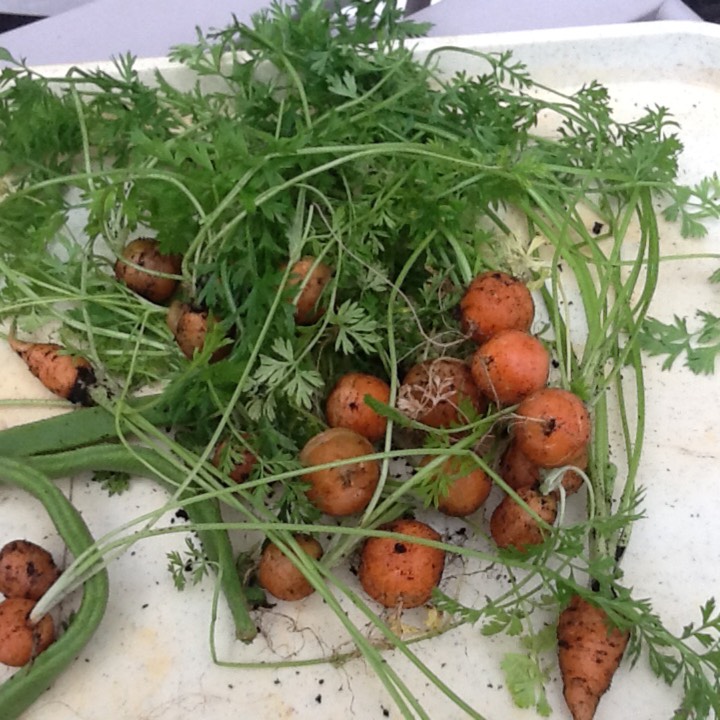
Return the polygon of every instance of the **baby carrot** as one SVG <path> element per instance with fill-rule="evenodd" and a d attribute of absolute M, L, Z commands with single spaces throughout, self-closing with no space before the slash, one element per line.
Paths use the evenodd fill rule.
<path fill-rule="evenodd" d="M 93 405 L 89 391 L 96 382 L 95 372 L 90 363 L 86 358 L 65 353 L 62 346 L 54 343 L 37 343 L 21 341 L 15 337 L 12 327 L 7 339 L 10 346 L 24 361 L 33 375 L 51 392 L 76 404 L 85 405 Z"/>
<path fill-rule="evenodd" d="M 560 616 L 557 629 L 559 663 L 563 682 L 565 700 L 574 720 L 592 720 L 601 697 L 609 688 L 614 674 L 618 668 L 630 635 L 610 626 L 605 611 L 575 594 Z"/>

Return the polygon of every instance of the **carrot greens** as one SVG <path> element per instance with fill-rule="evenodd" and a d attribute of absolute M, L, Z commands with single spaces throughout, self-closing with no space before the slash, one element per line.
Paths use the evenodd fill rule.
<path fill-rule="evenodd" d="M 668 108 L 644 108 L 634 121 L 614 120 L 610 92 L 597 81 L 567 93 L 538 84 L 510 52 L 485 53 L 444 46 L 418 55 L 412 45 L 427 29 L 404 18 L 394 2 L 352 2 L 350 10 L 332 11 L 316 0 L 299 0 L 291 7 L 276 3 L 246 26 L 237 22 L 170 53 L 180 67 L 148 76 L 132 56 L 118 57 L 108 69 L 72 68 L 64 77 L 49 77 L 10 57 L 0 73 L 0 318 L 24 337 L 53 338 L 69 353 L 87 357 L 98 374 L 90 408 L 0 432 L 0 456 L 21 459 L 31 470 L 56 479 L 90 470 L 110 495 L 125 491 L 128 476 L 149 476 L 168 491 L 161 505 L 108 532 L 77 556 L 40 605 L 51 608 L 137 541 L 169 533 L 198 533 L 167 559 L 177 589 L 215 577 L 217 589 L 211 631 L 212 659 L 231 666 L 215 649 L 216 617 L 228 604 L 239 640 L 254 641 L 266 601 L 252 574 L 263 540 L 273 543 L 301 573 L 356 649 L 288 660 L 285 665 L 364 658 L 404 718 L 429 717 L 409 682 L 389 658 L 399 655 L 451 705 L 449 716 L 485 717 L 417 649 L 436 636 L 478 624 L 478 636 L 520 638 L 498 663 L 516 705 L 550 713 L 548 652 L 558 612 L 570 602 L 596 605 L 621 631 L 630 631 L 630 664 L 646 655 L 653 673 L 679 687 L 675 719 L 719 716 L 720 616 L 712 598 L 701 609 L 701 621 L 677 633 L 665 627 L 648 600 L 632 592 L 621 562 L 642 509 L 641 465 L 646 409 L 643 353 L 666 356 L 665 369 L 684 354 L 691 371 L 710 374 L 720 347 L 719 318 L 703 310 L 697 331 L 682 317 L 667 325 L 649 316 L 661 265 L 659 209 L 689 237 L 703 234 L 706 220 L 720 218 L 717 177 L 690 188 L 677 183 L 682 146 Z M 459 303 L 472 279 L 486 271 L 516 276 L 533 291 L 538 335 L 552 357 L 552 384 L 575 394 L 592 419 L 584 509 L 560 487 L 564 463 L 544 474 L 543 490 L 558 492 L 558 521 L 545 523 L 496 469 L 517 415 L 517 405 L 480 404 L 461 396 L 450 423 L 426 424 L 402 386 L 405 372 L 426 360 L 469 357 L 476 348 L 458 313 Z M 497 565 L 504 574 L 495 589 L 466 594 L 441 584 L 430 602 L 444 620 L 409 640 L 342 572 L 369 537 L 442 549 L 455 570 Z M 371 452 L 312 465 L 350 482 L 354 463 L 377 464 L 377 482 L 360 513 L 327 521 L 314 501 L 300 450 L 328 427 L 324 402 L 337 380 L 351 372 L 387 379 L 390 401 L 364 400 L 386 430 Z M 522 549 L 493 547 L 482 520 L 467 519 L 460 542 L 452 542 L 453 522 L 441 540 L 389 531 L 406 514 L 430 515 L 448 481 L 432 479 L 447 460 L 484 473 L 539 526 L 540 544 Z M 162 254 L 183 257 L 175 306 L 142 298 L 114 277 L 113 268 L 131 239 L 152 237 Z M 205 315 L 208 334 L 185 355 L 169 316 L 179 307 Z M 320 264 L 331 269 L 308 321 L 298 321 L 299 296 Z M 327 542 L 321 559 L 301 551 L 298 532 Z M 457 53 L 481 70 L 448 74 L 443 62 Z M 162 523 L 166 513 L 183 508 L 190 521 L 174 528 Z M 253 458 L 240 484 L 228 480 L 236 462 Z M 446 401 L 452 392 L 439 381 L 429 392 Z M 300 260 L 311 270 L 300 279 L 292 270 Z"/>

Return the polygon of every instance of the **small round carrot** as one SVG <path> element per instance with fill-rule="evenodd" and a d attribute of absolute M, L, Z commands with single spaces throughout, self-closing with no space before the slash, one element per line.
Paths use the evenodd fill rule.
<path fill-rule="evenodd" d="M 359 460 L 355 462 L 313 470 L 313 466 L 318 466 L 372 454 L 375 450 L 367 438 L 346 428 L 332 428 L 316 435 L 307 442 L 300 453 L 300 462 L 310 469 L 302 477 L 310 486 L 306 493 L 309 500 L 324 513 L 337 517 L 351 515 L 362 511 L 369 503 L 379 482 L 380 466 L 378 460 Z"/>
<path fill-rule="evenodd" d="M 328 424 L 332 427 L 345 427 L 362 435 L 372 442 L 380 440 L 385 433 L 387 425 L 387 419 L 378 413 L 365 403 L 365 396 L 369 396 L 383 403 L 387 404 L 390 398 L 390 387 L 385 381 L 370 374 L 353 372 L 346 374 L 339 379 L 328 397 L 326 404 L 326 413 Z"/>
<path fill-rule="evenodd" d="M 446 515 L 458 517 L 465 517 L 477 511 L 487 499 L 492 489 L 492 482 L 489 477 L 479 466 L 465 466 L 459 458 L 448 457 L 433 474 L 432 480 L 437 483 L 448 482 L 445 490 L 438 498 L 438 510 Z M 432 460 L 432 456 L 426 456 L 421 462 L 421 466 L 426 464 Z"/>
<path fill-rule="evenodd" d="M 461 325 L 465 333 L 477 343 L 483 343 L 500 331 L 510 329 L 529 331 L 534 315 L 534 302 L 531 294 L 526 285 L 519 280 L 503 272 L 487 272 L 479 275 L 471 282 L 460 302 Z"/>
<path fill-rule="evenodd" d="M 205 344 L 206 338 L 209 328 L 218 321 L 206 310 L 196 309 L 185 303 L 175 302 L 169 306 L 167 317 L 167 324 L 173 334 L 178 345 L 186 358 L 192 359 L 196 351 L 201 351 Z M 231 350 L 230 345 L 222 345 L 211 355 L 211 362 L 216 362 L 228 356 Z"/>
<path fill-rule="evenodd" d="M 314 323 L 324 314 L 325 310 L 319 303 L 321 297 L 332 276 L 332 269 L 312 256 L 307 256 L 302 258 L 292 266 L 287 283 L 289 287 L 301 287 L 294 298 L 295 310 L 295 322 L 300 325 L 310 325 Z"/>
<path fill-rule="evenodd" d="M 513 547 L 521 551 L 532 545 L 543 543 L 545 531 L 533 516 L 511 496 L 506 495 L 493 512 L 490 521 L 490 528 L 491 534 L 497 545 L 502 548 Z M 544 521 L 549 524 L 554 523 L 557 513 L 557 500 L 555 495 L 543 495 L 539 492 L 530 488 L 522 488 L 517 491 L 518 496 Z"/>
<path fill-rule="evenodd" d="M 23 598 L 9 598 L 0 603 L 0 663 L 14 667 L 20 667 L 28 663 L 51 644 L 55 638 L 54 624 L 50 615 L 44 615 L 35 626 L 29 621 L 29 616 L 36 603 L 34 600 Z"/>
<path fill-rule="evenodd" d="M 444 567 L 445 555 L 443 550 L 407 541 L 381 537 L 371 537 L 363 545 L 358 575 L 361 585 L 367 594 L 383 606 L 391 608 L 397 607 L 410 608 L 422 605 L 430 599 L 433 589 L 440 581 Z M 438 541 L 442 538 L 435 530 L 426 524 L 412 519 L 398 519 L 383 526 L 379 529 L 428 540 Z"/>
<path fill-rule="evenodd" d="M 502 478 L 512 489 L 517 490 L 527 487 L 535 489 L 541 484 L 543 468 L 530 460 L 518 447 L 517 442 L 510 442 L 502 455 L 498 468 L 498 473 Z M 582 478 L 576 471 L 568 470 L 563 473 L 562 484 L 567 494 L 572 494 L 579 490 L 583 482 Z M 581 448 L 577 455 L 569 459 L 565 464 L 573 466 L 583 471 L 587 469 L 588 461 L 588 449 L 586 445 Z"/>
<path fill-rule="evenodd" d="M 614 674 L 618 668 L 629 639 L 629 633 L 610 626 L 605 612 L 576 594 L 560 615 L 557 630 L 559 666 L 563 680 L 563 690 L 566 703 L 574 720 L 592 720 L 601 697 L 609 688 Z"/>
<path fill-rule="evenodd" d="M 0 592 L 7 598 L 18 597 L 38 601 L 57 579 L 60 573 L 51 554 L 44 548 L 28 540 L 19 539 L 7 543 L 0 551 Z"/>
<path fill-rule="evenodd" d="M 13 327 L 8 335 L 8 344 L 23 360 L 32 374 L 51 392 L 76 404 L 87 405 L 93 404 L 89 391 L 96 382 L 95 370 L 86 358 L 65 353 L 61 345 L 53 343 L 37 343 L 21 341 L 16 338 Z"/>
<path fill-rule="evenodd" d="M 471 369 L 474 381 L 483 394 L 498 405 L 512 405 L 545 386 L 549 374 L 550 356 L 544 345 L 536 338 L 528 333 L 519 330 L 509 329 L 497 333 L 479 347 L 472 358 Z"/>
<path fill-rule="evenodd" d="M 162 273 L 166 275 L 178 275 L 181 270 L 182 259 L 180 255 L 172 254 L 164 254 L 160 252 L 158 242 L 150 238 L 138 238 L 129 242 L 123 250 L 121 258 L 116 261 L 114 269 L 116 278 L 139 295 L 155 303 L 162 303 L 169 299 L 175 291 L 180 282 L 175 278 L 161 276 L 153 273 Z"/>
<path fill-rule="evenodd" d="M 258 584 L 276 598 L 287 601 L 295 601 L 304 598 L 313 593 L 314 589 L 303 574 L 281 550 L 274 544 L 270 542 L 264 546 L 257 570 Z M 295 535 L 295 539 L 303 552 L 318 561 L 323 555 L 322 545 L 314 538 L 307 535 Z"/>
<path fill-rule="evenodd" d="M 445 357 L 426 361 L 414 366 L 407 372 L 399 389 L 397 407 L 409 417 L 431 427 L 446 428 L 465 421 L 461 406 L 463 402 L 469 403 L 475 412 L 482 413 L 487 407 L 487 402 L 481 395 L 473 379 L 469 366 L 462 360 L 456 358 Z"/>
<path fill-rule="evenodd" d="M 590 435 L 590 416 L 583 402 L 575 394 L 560 388 L 543 388 L 523 400 L 517 408 L 518 419 L 513 428 L 514 435 L 518 448 L 531 461 L 545 468 L 559 467 L 568 463 L 587 445 Z"/>
<path fill-rule="evenodd" d="M 251 450 L 244 446 L 232 442 L 229 446 L 227 441 L 223 440 L 216 447 L 211 461 L 214 466 L 220 468 L 224 466 L 229 467 L 228 476 L 233 482 L 240 484 L 246 481 L 250 476 L 257 462 L 257 457 Z"/>

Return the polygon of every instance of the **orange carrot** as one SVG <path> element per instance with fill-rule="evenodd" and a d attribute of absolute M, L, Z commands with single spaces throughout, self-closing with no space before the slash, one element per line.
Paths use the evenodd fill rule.
<path fill-rule="evenodd" d="M 264 547 L 259 562 L 257 572 L 258 582 L 261 587 L 277 598 L 286 601 L 294 601 L 302 599 L 313 593 L 314 589 L 303 574 L 281 550 L 274 543 L 267 543 Z M 298 534 L 294 537 L 302 551 L 314 559 L 319 560 L 323 554 L 323 549 L 319 542 L 311 536 Z"/>
<path fill-rule="evenodd" d="M 528 331 L 533 321 L 535 308 L 531 293 L 521 281 L 503 272 L 486 272 L 476 277 L 470 284 L 460 302 L 461 324 L 465 333 L 477 343 L 483 343 L 498 332 L 508 329 Z"/>
<path fill-rule="evenodd" d="M 477 413 L 483 413 L 487 408 L 487 401 L 481 395 L 473 379 L 469 366 L 462 359 L 443 357 L 422 362 L 414 366 L 407 372 L 399 389 L 397 407 L 409 417 L 431 427 L 444 428 L 467 420 L 459 407 L 462 402 L 469 402 Z"/>
<path fill-rule="evenodd" d="M 341 377 L 332 390 L 326 402 L 326 415 L 330 427 L 344 427 L 354 431 L 373 442 L 380 440 L 384 436 L 387 425 L 387 419 L 378 413 L 365 403 L 365 397 L 369 396 L 383 403 L 388 404 L 390 397 L 390 387 L 385 381 L 370 374 L 355 372 L 351 372 Z"/>
<path fill-rule="evenodd" d="M 302 258 L 293 265 L 288 280 L 288 287 L 301 287 L 294 298 L 295 308 L 295 320 L 298 325 L 310 325 L 314 323 L 324 314 L 325 310 L 319 303 L 323 293 L 332 276 L 332 269 L 311 256 L 307 256 Z"/>
<path fill-rule="evenodd" d="M 510 442 L 504 452 L 500 460 L 497 472 L 509 486 L 515 490 L 526 487 L 535 489 L 540 486 L 542 479 L 542 467 L 531 461 L 518 447 L 516 442 Z M 583 483 L 583 477 L 573 470 L 567 470 L 563 474 L 561 483 L 567 494 L 573 494 L 581 488 Z M 588 465 L 588 448 L 585 444 L 576 455 L 568 460 L 566 464 L 574 466 L 585 472 Z"/>
<path fill-rule="evenodd" d="M 588 411 L 581 399 L 574 394 L 561 388 L 543 388 L 523 400 L 517 408 L 518 421 L 513 426 L 515 441 L 520 451 L 531 461 L 542 467 L 559 467 L 568 463 L 576 457 L 587 444 L 590 437 L 591 423 Z"/>
<path fill-rule="evenodd" d="M 367 540 L 362 549 L 358 577 L 365 592 L 377 602 L 388 608 L 412 608 L 425 604 L 430 598 L 434 587 L 440 582 L 445 562 L 445 552 L 441 549 L 415 543 L 380 537 L 372 537 Z M 401 518 L 384 525 L 380 529 L 428 540 L 439 541 L 442 537 L 433 528 L 417 520 Z"/>
<path fill-rule="evenodd" d="M 490 521 L 490 528 L 491 536 L 499 547 L 504 548 L 513 547 L 523 552 L 530 546 L 542 543 L 546 535 L 546 531 L 528 511 L 516 501 L 512 496 L 506 495 L 492 513 Z M 518 489 L 517 494 L 537 516 L 549 525 L 554 524 L 557 514 L 557 497 L 553 494 L 543 495 L 538 491 L 527 487 Z"/>
<path fill-rule="evenodd" d="M 126 245 L 114 268 L 116 278 L 136 293 L 155 303 L 161 303 L 167 301 L 172 296 L 179 284 L 178 279 L 153 274 L 143 269 L 170 275 L 178 275 L 181 271 L 182 257 L 176 254 L 168 255 L 160 253 L 158 241 L 150 238 L 137 238 Z"/>
<path fill-rule="evenodd" d="M 96 382 L 95 373 L 89 361 L 83 357 L 66 354 L 62 346 L 54 343 L 38 343 L 19 341 L 14 334 L 12 327 L 7 337 L 9 345 L 24 361 L 33 375 L 51 392 L 76 404 L 89 405 L 93 404 L 89 391 Z"/>
<path fill-rule="evenodd" d="M 602 609 L 575 595 L 560 616 L 557 629 L 559 663 L 564 687 L 564 697 L 574 720 L 592 720 L 601 696 L 608 690 L 614 674 L 618 667 L 629 639 L 629 633 L 609 626 L 606 614 Z"/>
<path fill-rule="evenodd" d="M 351 515 L 360 512 L 366 508 L 372 498 L 379 481 L 380 473 L 380 463 L 376 460 L 364 460 L 313 471 L 312 467 L 372 454 L 375 450 L 368 439 L 347 428 L 331 428 L 312 437 L 302 449 L 299 457 L 302 464 L 310 469 L 302 478 L 310 485 L 306 493 L 309 500 L 324 513 L 336 517 Z"/>
<path fill-rule="evenodd" d="M 461 460 L 450 455 L 432 475 L 433 482 L 439 484 L 443 479 L 450 480 L 443 494 L 438 497 L 438 510 L 446 515 L 458 517 L 465 517 L 477 511 L 487 499 L 492 489 L 492 482 L 488 475 L 478 466 L 464 466 Z M 428 464 L 434 456 L 427 456 L 420 462 L 421 467 Z"/>
<path fill-rule="evenodd" d="M 187 304 L 176 301 L 169 306 L 167 317 L 167 324 L 173 334 L 178 345 L 187 359 L 192 359 L 196 351 L 201 351 L 204 346 L 209 327 L 217 323 L 217 319 L 205 310 L 194 308 Z M 211 362 L 216 362 L 228 356 L 231 350 L 230 345 L 222 345 L 215 350 L 211 357 Z"/>
<path fill-rule="evenodd" d="M 13 667 L 20 667 L 28 663 L 51 644 L 55 638 L 55 627 L 51 615 L 44 615 L 35 626 L 30 623 L 29 616 L 36 603 L 34 600 L 23 598 L 8 598 L 0 603 L 0 663 Z"/>
<path fill-rule="evenodd" d="M 550 361 L 550 356 L 544 345 L 535 337 L 524 331 L 509 329 L 497 333 L 479 347 L 472 358 L 471 369 L 474 381 L 483 394 L 498 405 L 510 405 L 518 403 L 527 396 L 544 387 L 548 377 Z"/>

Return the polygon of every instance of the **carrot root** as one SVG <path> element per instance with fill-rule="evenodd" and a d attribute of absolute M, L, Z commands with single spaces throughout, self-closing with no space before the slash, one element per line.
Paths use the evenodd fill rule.
<path fill-rule="evenodd" d="M 593 720 L 600 698 L 609 688 L 614 674 L 618 668 L 629 639 L 629 633 L 609 626 L 605 612 L 581 597 L 574 596 L 567 607 L 560 615 L 557 631 L 559 664 L 563 681 L 563 691 L 566 703 L 574 720 Z"/>
<path fill-rule="evenodd" d="M 63 346 L 53 343 L 36 343 L 17 340 L 12 327 L 6 338 L 12 350 L 17 353 L 26 364 L 31 373 L 51 392 L 76 404 L 92 406 L 93 402 L 90 393 L 92 386 L 96 384 L 96 375 L 89 361 L 83 357 L 65 354 Z"/>

